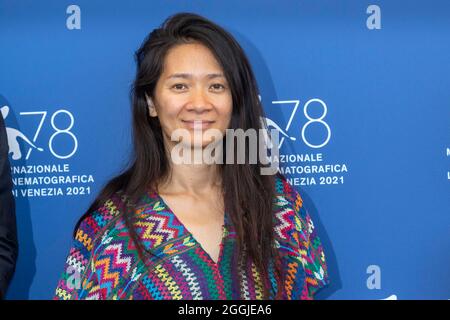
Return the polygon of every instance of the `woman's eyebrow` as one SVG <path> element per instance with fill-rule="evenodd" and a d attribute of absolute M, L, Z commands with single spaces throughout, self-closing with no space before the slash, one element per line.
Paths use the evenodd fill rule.
<path fill-rule="evenodd" d="M 166 79 L 180 78 L 185 79 L 192 79 L 193 77 L 193 75 L 189 73 L 176 73 L 167 77 Z M 225 78 L 223 74 L 221 73 L 211 73 L 204 76 L 208 78 L 208 79 L 212 79 L 220 77 Z"/>
<path fill-rule="evenodd" d="M 212 74 L 208 74 L 207 76 L 209 79 L 220 78 L 220 77 L 225 78 L 225 76 L 221 73 L 214 73 Z"/>

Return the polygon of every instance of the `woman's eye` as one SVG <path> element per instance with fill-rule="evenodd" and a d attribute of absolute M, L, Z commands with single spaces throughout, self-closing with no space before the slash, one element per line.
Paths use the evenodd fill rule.
<path fill-rule="evenodd" d="M 221 84 L 214 84 L 211 86 L 214 90 L 218 91 L 216 90 L 221 90 L 225 88 L 225 86 Z"/>
<path fill-rule="evenodd" d="M 182 84 L 176 84 L 171 87 L 177 90 L 181 90 L 185 89 L 186 85 Z"/>

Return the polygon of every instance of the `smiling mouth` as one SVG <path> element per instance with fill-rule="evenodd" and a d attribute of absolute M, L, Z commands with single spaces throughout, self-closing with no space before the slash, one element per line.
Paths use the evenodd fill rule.
<path fill-rule="evenodd" d="M 202 123 L 212 123 L 215 121 L 209 120 L 181 120 L 184 122 L 190 122 L 195 123 L 193 122 Z"/>
<path fill-rule="evenodd" d="M 208 127 L 214 123 L 216 121 L 200 120 L 182 120 L 183 124 L 184 122 L 188 127 L 193 128 L 204 128 Z"/>

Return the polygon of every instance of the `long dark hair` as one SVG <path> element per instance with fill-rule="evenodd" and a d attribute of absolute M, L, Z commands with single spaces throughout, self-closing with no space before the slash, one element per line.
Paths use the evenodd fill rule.
<path fill-rule="evenodd" d="M 139 255 L 144 262 L 148 253 L 140 241 L 134 225 L 134 206 L 143 194 L 167 176 L 170 172 L 170 164 L 163 141 L 161 126 L 157 117 L 150 117 L 145 94 L 153 98 L 156 85 L 163 69 L 165 56 L 170 48 L 180 44 L 195 42 L 201 43 L 211 50 L 223 70 L 232 94 L 232 114 L 229 129 L 254 129 L 258 130 L 262 128 L 263 110 L 258 94 L 259 90 L 250 64 L 242 48 L 231 34 L 216 24 L 199 15 L 191 13 L 178 13 L 166 19 L 162 25 L 149 34 L 135 54 L 137 66 L 136 76 L 130 92 L 132 109 L 133 151 L 129 166 L 120 174 L 107 183 L 77 225 L 76 229 L 84 218 L 99 208 L 114 194 L 120 191 L 128 200 L 126 209 L 122 213 L 130 234 L 138 249 Z M 245 267 L 248 260 L 252 261 L 261 274 L 265 300 L 270 296 L 269 261 L 277 261 L 277 251 L 274 245 L 273 203 L 275 195 L 275 175 L 260 175 L 261 168 L 265 166 L 258 160 L 256 164 L 249 164 L 246 156 L 246 164 L 220 164 L 225 211 L 229 214 L 237 235 L 238 255 Z M 274 263 L 275 271 L 278 283 L 276 296 L 280 297 L 282 286 L 281 274 L 277 263 Z M 246 154 L 248 154 L 248 144 L 246 144 Z"/>

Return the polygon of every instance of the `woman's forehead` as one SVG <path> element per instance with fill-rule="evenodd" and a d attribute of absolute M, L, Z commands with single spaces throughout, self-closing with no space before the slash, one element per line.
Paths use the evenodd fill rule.
<path fill-rule="evenodd" d="M 209 48 L 201 44 L 196 43 L 194 44 L 184 44 L 178 45 L 168 51 L 164 63 L 164 71 L 165 77 L 170 77 L 176 74 L 180 75 L 185 78 L 195 76 L 199 76 L 218 77 L 218 75 L 223 75 L 223 71 L 219 63 Z"/>

